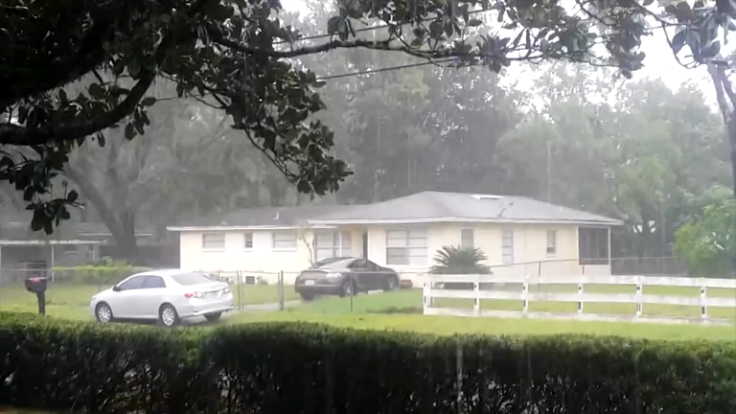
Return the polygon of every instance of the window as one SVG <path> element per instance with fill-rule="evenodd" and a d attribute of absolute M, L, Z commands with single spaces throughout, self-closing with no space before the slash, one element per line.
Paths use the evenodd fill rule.
<path fill-rule="evenodd" d="M 474 248 L 474 230 L 472 229 L 462 229 L 461 232 L 461 248 Z"/>
<path fill-rule="evenodd" d="M 159 276 L 144 276 L 143 287 L 144 288 L 148 289 L 149 288 L 166 288 L 166 284 L 163 278 Z"/>
<path fill-rule="evenodd" d="M 514 237 L 513 230 L 502 230 L 502 264 L 510 264 L 514 263 Z"/>
<path fill-rule="evenodd" d="M 587 228 L 581 227 L 578 229 L 579 247 L 579 263 L 585 265 L 605 265 L 609 264 L 609 237 L 607 228 Z"/>
<path fill-rule="evenodd" d="M 351 243 L 351 233 L 346 231 L 344 232 L 333 232 L 319 232 L 315 233 L 314 243 L 314 250 L 315 260 L 317 262 L 334 257 L 348 257 L 352 256 Z"/>
<path fill-rule="evenodd" d="M 178 284 L 183 286 L 192 285 L 211 283 L 213 281 L 201 273 L 184 273 L 171 276 L 171 279 Z"/>
<path fill-rule="evenodd" d="M 202 248 L 206 250 L 225 250 L 225 233 L 212 233 L 210 234 L 202 234 Z"/>
<path fill-rule="evenodd" d="M 249 250 L 253 249 L 253 233 L 248 232 L 244 234 L 244 249 Z"/>
<path fill-rule="evenodd" d="M 272 246 L 274 250 L 293 250 L 297 249 L 297 236 L 296 232 L 292 231 L 283 231 L 279 232 L 273 232 L 273 246 Z"/>
<path fill-rule="evenodd" d="M 555 255 L 556 253 L 556 231 L 554 230 L 550 230 L 548 231 L 547 232 L 547 244 L 546 251 L 548 255 Z"/>
<path fill-rule="evenodd" d="M 386 256 L 388 265 L 400 265 L 423 266 L 427 266 L 427 235 L 425 230 L 396 230 L 392 231 L 387 231 L 387 245 Z"/>
<path fill-rule="evenodd" d="M 133 290 L 140 289 L 143 287 L 144 277 L 140 276 L 129 279 L 121 284 L 119 286 L 120 291 Z"/>

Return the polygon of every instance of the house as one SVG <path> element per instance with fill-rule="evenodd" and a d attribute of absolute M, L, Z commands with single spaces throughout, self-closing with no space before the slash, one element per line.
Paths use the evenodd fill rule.
<path fill-rule="evenodd" d="M 617 220 L 523 197 L 435 192 L 423 192 L 368 205 L 344 205 L 248 209 L 167 228 L 180 234 L 180 267 L 208 271 L 242 271 L 274 280 L 277 272 L 284 271 L 286 283 L 292 282 L 298 272 L 309 266 L 314 261 L 333 256 L 360 256 L 411 275 L 428 271 L 436 251 L 447 245 L 472 246 L 483 250 L 494 273 L 513 272 L 527 274 L 610 274 L 610 227 L 623 224 Z"/>
<path fill-rule="evenodd" d="M 113 237 L 104 225 L 97 223 L 84 223 L 62 222 L 54 229 L 54 233 L 47 235 L 42 231 L 32 231 L 29 224 L 31 219 L 30 214 L 15 214 L 3 212 L 0 216 L 0 284 L 11 283 L 24 278 L 32 271 L 43 269 L 53 277 L 53 268 L 57 266 L 72 266 L 81 265 L 112 254 L 115 249 Z M 153 245 L 154 233 L 137 229 L 136 236 L 140 245 L 147 246 Z"/>

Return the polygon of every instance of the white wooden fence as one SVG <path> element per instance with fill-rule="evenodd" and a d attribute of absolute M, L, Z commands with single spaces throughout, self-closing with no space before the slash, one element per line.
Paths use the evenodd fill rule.
<path fill-rule="evenodd" d="M 619 321 L 672 323 L 733 324 L 733 320 L 708 317 L 708 307 L 724 307 L 732 309 L 736 319 L 736 279 L 719 279 L 676 277 L 615 276 L 511 276 L 479 275 L 441 275 L 427 274 L 424 279 L 424 314 L 454 316 L 579 320 L 602 321 Z M 701 310 L 700 318 L 688 318 L 664 315 L 660 316 L 647 316 L 642 314 L 642 309 L 647 304 L 658 304 L 692 306 L 699 306 Z M 632 315 L 608 315 L 589 313 L 584 313 L 584 303 L 617 303 L 636 304 L 636 312 Z M 529 312 L 530 301 L 559 302 L 577 303 L 577 313 Z M 700 296 L 672 296 L 647 294 L 646 286 L 671 286 L 700 288 Z M 487 310 L 481 309 L 480 300 L 519 300 L 522 304 L 522 311 Z M 632 285 L 636 287 L 635 293 L 585 293 L 585 285 Z M 463 309 L 443 307 L 436 307 L 434 302 L 435 298 L 453 298 L 474 299 L 473 309 Z M 538 291 L 530 288 L 539 285 L 577 285 L 577 293 L 550 292 Z M 473 290 L 441 289 L 443 283 L 473 283 Z M 708 288 L 733 289 L 733 294 L 726 297 L 708 297 Z M 514 284 L 521 285 L 521 291 L 503 290 L 503 284 Z"/>

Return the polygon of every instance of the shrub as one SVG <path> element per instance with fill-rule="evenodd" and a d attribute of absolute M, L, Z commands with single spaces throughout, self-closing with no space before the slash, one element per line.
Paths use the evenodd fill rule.
<path fill-rule="evenodd" d="M 102 264 L 98 265 L 92 265 L 68 267 L 54 267 L 55 280 L 82 284 L 111 285 L 119 282 L 123 279 L 131 275 L 147 270 L 147 268 L 134 266 L 127 264 L 109 266 Z"/>
<path fill-rule="evenodd" d="M 184 413 L 449 413 L 527 413 L 531 412 L 588 414 L 611 413 L 687 413 L 710 414 L 736 412 L 736 343 L 638 341 L 610 338 L 566 337 L 506 338 L 464 336 L 440 337 L 400 333 L 342 330 L 311 324 L 257 324 L 211 330 L 170 330 L 133 326 L 100 326 L 89 323 L 62 322 L 30 315 L 0 314 L 0 389 L 0 404 L 101 413 L 115 412 Z"/>
<path fill-rule="evenodd" d="M 490 268 L 482 263 L 488 259 L 481 249 L 477 248 L 467 248 L 452 246 L 445 246 L 438 250 L 434 258 L 435 263 L 430 270 L 430 273 L 437 274 L 454 274 L 458 275 L 469 274 L 491 274 Z M 443 284 L 442 288 L 446 289 L 465 290 L 471 290 L 475 287 L 473 283 L 461 282 L 447 282 Z"/>

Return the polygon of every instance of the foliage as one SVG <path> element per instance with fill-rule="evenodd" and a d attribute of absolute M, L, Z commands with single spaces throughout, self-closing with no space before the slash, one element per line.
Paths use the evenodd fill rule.
<path fill-rule="evenodd" d="M 437 274 L 490 274 L 490 268 L 481 262 L 488 260 L 486 256 L 480 248 L 465 248 L 457 246 L 443 246 L 436 254 L 434 258 L 435 265 L 431 266 L 430 273 Z"/>
<path fill-rule="evenodd" d="M 0 143 L 3 147 L 0 162 L 0 180 L 13 184 L 33 212 L 32 229 L 53 232 L 53 222 L 69 218 L 67 206 L 79 203 L 75 190 L 56 198 L 50 192 L 51 183 L 68 162 L 71 153 L 91 137 L 100 145 L 105 145 L 104 129 L 122 127 L 126 140 L 143 134 L 149 126 L 148 108 L 160 99 L 148 93 L 156 80 L 176 83 L 177 97 L 189 96 L 229 115 L 232 127 L 272 162 L 301 192 L 322 194 L 339 189 L 339 182 L 351 174 L 346 164 L 329 154 L 334 144 L 333 132 L 312 116 L 325 106 L 316 89 L 324 85 L 313 72 L 299 68 L 293 59 L 337 49 L 364 49 L 392 51 L 454 67 L 485 66 L 496 72 L 516 61 L 560 60 L 617 66 L 626 76 L 643 66 L 644 53 L 640 51 L 641 38 L 653 30 L 645 19 L 653 19 L 659 29 L 675 25 L 681 29 L 671 42 L 676 53 L 686 44 L 697 62 L 707 61 L 718 53 L 718 27 L 731 31 L 736 10 L 726 1 L 698 1 L 693 9 L 683 0 L 662 9 L 652 0 L 617 2 L 598 0 L 578 1 L 572 9 L 552 1 L 429 0 L 406 2 L 363 0 L 341 0 L 338 12 L 327 21 L 327 42 L 312 46 L 297 47 L 300 35 L 271 12 L 282 9 L 278 0 L 155 0 L 99 2 L 84 0 L 43 1 L 9 0 L 0 11 L 0 42 L 5 46 L 0 53 Z M 364 19 L 386 23 L 386 37 L 367 41 L 359 36 L 355 26 Z M 68 93 L 67 86 L 83 84 L 82 92 Z"/>
<path fill-rule="evenodd" d="M 116 284 L 125 278 L 134 274 L 148 270 L 148 268 L 135 266 L 128 264 L 112 264 L 101 263 L 97 264 L 92 264 L 84 266 L 62 267 L 54 267 L 55 279 L 59 281 L 67 281 L 79 284 L 108 285 Z"/>
<path fill-rule="evenodd" d="M 257 324 L 214 330 L 164 330 L 147 327 L 100 326 L 46 319 L 30 315 L 0 313 L 0 403 L 25 407 L 92 412 L 160 412 L 193 413 L 246 412 L 255 407 L 263 413 L 311 412 L 400 413 L 492 412 L 503 406 L 508 412 L 643 413 L 724 413 L 736 410 L 736 386 L 731 379 L 736 365 L 736 342 L 672 342 L 574 336 L 523 338 L 467 336 L 441 337 L 396 333 L 341 330 L 308 324 Z"/>
<path fill-rule="evenodd" d="M 646 80 L 630 82 L 617 88 L 609 83 L 606 74 L 596 74 L 581 68 L 557 67 L 539 78 L 533 90 L 541 104 L 538 108 L 539 114 L 530 116 L 502 138 L 497 147 L 496 160 L 508 178 L 506 188 L 534 198 L 622 219 L 626 224 L 617 238 L 613 254 L 650 257 L 670 256 L 676 229 L 688 218 L 698 196 L 715 183 L 726 185 L 729 181 L 728 143 L 722 139 L 724 132 L 722 122 L 707 104 L 702 92 L 689 83 L 674 91 L 659 80 Z M 616 95 L 616 100 L 600 100 L 601 96 Z"/>
<path fill-rule="evenodd" d="M 691 271 L 697 275 L 713 277 L 726 277 L 736 275 L 736 201 L 725 187 L 718 187 L 703 197 L 706 203 L 702 209 L 702 213 L 691 222 L 684 225 L 677 231 L 676 236 L 675 253 L 688 261 Z"/>

